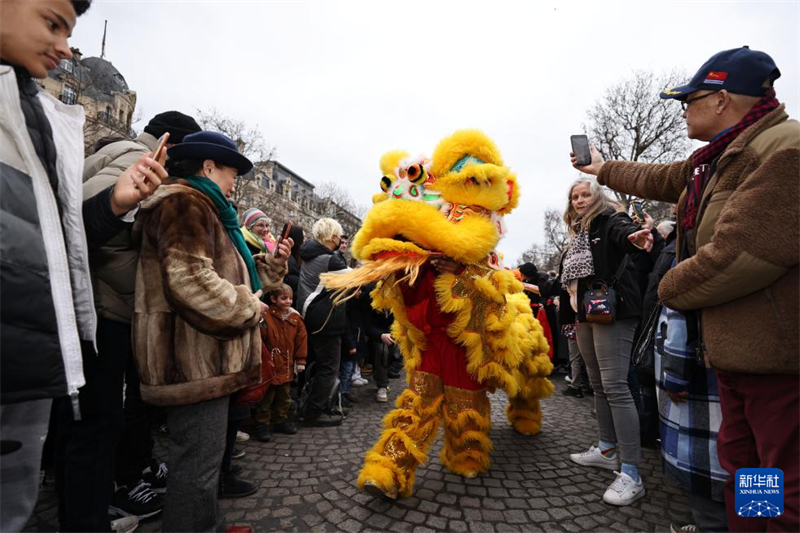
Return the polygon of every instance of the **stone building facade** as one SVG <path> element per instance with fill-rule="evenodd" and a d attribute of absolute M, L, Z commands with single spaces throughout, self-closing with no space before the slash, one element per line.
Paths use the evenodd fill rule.
<path fill-rule="evenodd" d="M 316 220 L 323 217 L 333 218 L 340 222 L 346 235 L 352 236 L 361 227 L 361 219 L 350 211 L 328 198 L 321 198 L 314 192 L 315 186 L 278 161 L 258 162 L 250 175 L 244 176 L 240 185 L 242 189 L 237 206 L 240 213 L 251 207 L 257 207 L 271 218 L 271 230 L 274 234 L 279 232 L 285 221 L 290 220 L 296 225 L 300 226 L 308 233 Z"/>
<path fill-rule="evenodd" d="M 95 57 L 84 58 L 78 49 L 72 48 L 73 58 L 69 60 L 63 60 L 56 69 L 49 72 L 48 77 L 37 81 L 45 90 L 66 104 L 83 106 L 85 110 L 84 140 L 87 154 L 91 153 L 94 145 L 101 138 L 111 136 L 129 138 L 133 136 L 131 128 L 137 97 L 135 91 L 130 90 L 122 74 L 107 60 Z"/>

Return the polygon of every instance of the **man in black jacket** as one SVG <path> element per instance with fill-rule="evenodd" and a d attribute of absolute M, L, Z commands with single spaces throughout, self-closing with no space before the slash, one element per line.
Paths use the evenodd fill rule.
<path fill-rule="evenodd" d="M 54 397 L 67 415 L 79 421 L 82 409 L 91 409 L 77 392 L 85 384 L 83 361 L 93 362 L 96 324 L 88 266 L 87 242 L 90 247 L 102 245 L 128 223 L 124 218 L 140 201 L 149 196 L 166 176 L 162 166 L 146 156 L 122 174 L 116 184 L 80 205 L 80 169 L 83 158 L 83 109 L 65 105 L 39 90 L 33 78 L 42 78 L 62 60 L 70 60 L 72 55 L 67 42 L 78 16 L 88 9 L 90 1 L 67 0 L 3 1 L 0 29 L 0 226 L 0 348 L 2 461 L 0 468 L 0 531 L 19 531 L 24 527 L 36 502 L 42 446 Z M 110 529 L 106 515 L 104 523 L 73 526 L 85 530 Z"/>

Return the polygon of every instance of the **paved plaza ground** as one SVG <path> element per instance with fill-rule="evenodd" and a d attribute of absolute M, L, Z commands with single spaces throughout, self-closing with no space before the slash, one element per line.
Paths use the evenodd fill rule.
<path fill-rule="evenodd" d="M 434 446 L 429 463 L 418 470 L 414 496 L 392 503 L 358 492 L 355 483 L 366 450 L 375 442 L 381 430 L 380 420 L 394 405 L 374 403 L 374 384 L 354 390 L 359 401 L 341 427 L 332 428 L 301 428 L 295 436 L 275 435 L 268 444 L 253 440 L 239 445 L 247 452 L 239 462 L 244 468 L 243 478 L 260 483 L 260 489 L 250 497 L 219 501 L 229 523 L 250 524 L 257 531 L 318 531 L 424 533 L 440 531 L 464 532 L 561 531 L 669 531 L 670 520 L 682 524 L 690 521 L 688 501 L 683 492 L 663 475 L 658 452 L 644 449 L 644 462 L 640 469 L 648 494 L 630 507 L 616 508 L 602 502 L 602 494 L 614 478 L 613 472 L 582 467 L 569 461 L 568 454 L 586 449 L 597 440 L 596 421 L 591 415 L 593 400 L 562 396 L 563 373 L 551 377 L 558 388 L 552 397 L 543 401 L 544 423 L 541 434 L 525 438 L 514 431 L 503 414 L 507 400 L 501 392 L 492 397 L 493 428 L 490 435 L 494 443 L 491 471 L 471 480 L 446 472 L 438 458 L 441 442 Z M 40 500 L 26 531 L 57 531 L 55 493 L 47 486 L 40 492 Z M 152 519 L 141 524 L 138 531 L 160 531 L 160 519 Z M 163 461 L 167 458 L 166 440 L 159 436 L 156 452 Z M 401 392 L 402 380 L 391 381 L 390 401 Z"/>

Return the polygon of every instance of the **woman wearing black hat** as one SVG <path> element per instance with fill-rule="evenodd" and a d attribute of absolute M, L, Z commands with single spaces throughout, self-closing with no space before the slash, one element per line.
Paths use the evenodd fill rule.
<path fill-rule="evenodd" d="M 258 325 L 265 306 L 260 300 L 262 290 L 270 290 L 283 282 L 291 241 L 280 245 L 277 259 L 271 255 L 251 255 L 240 232 L 237 215 L 227 199 L 233 191 L 236 177 L 249 171 L 253 164 L 238 151 L 234 142 L 219 133 L 201 132 L 185 136 L 184 142 L 169 149 L 169 180 L 143 205 L 135 229 L 142 243 L 137 273 L 135 313 L 133 324 L 134 348 L 141 379 L 141 395 L 146 402 L 166 407 L 170 434 L 170 477 L 162 524 L 165 531 L 220 531 L 222 519 L 217 502 L 219 478 L 224 449 L 230 394 L 260 381 L 261 340 Z"/>

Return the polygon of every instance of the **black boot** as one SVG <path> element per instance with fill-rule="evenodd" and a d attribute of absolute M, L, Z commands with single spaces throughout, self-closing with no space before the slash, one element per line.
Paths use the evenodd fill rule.
<path fill-rule="evenodd" d="M 269 442 L 271 438 L 269 427 L 265 424 L 259 423 L 254 430 L 253 435 L 258 441 L 263 442 Z"/>
<path fill-rule="evenodd" d="M 290 435 L 298 433 L 296 426 L 287 420 L 281 422 L 277 423 L 273 426 L 273 431 L 277 433 L 281 433 Z"/>
<path fill-rule="evenodd" d="M 253 494 L 258 490 L 258 486 L 253 483 L 239 479 L 229 471 L 226 473 L 221 473 L 220 479 L 219 498 L 238 498 L 247 496 Z"/>

